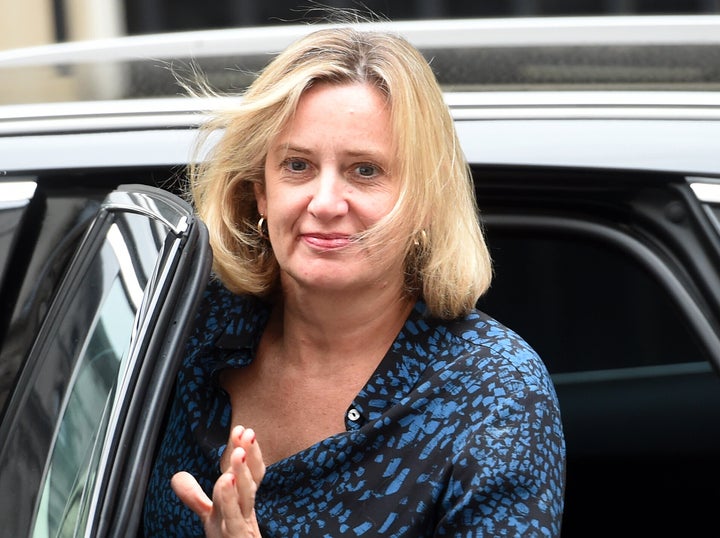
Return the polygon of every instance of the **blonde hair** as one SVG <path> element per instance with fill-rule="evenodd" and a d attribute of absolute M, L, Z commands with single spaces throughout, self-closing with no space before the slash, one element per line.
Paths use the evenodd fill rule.
<path fill-rule="evenodd" d="M 401 241 L 405 251 L 406 293 L 423 297 L 431 315 L 448 319 L 468 313 L 491 283 L 491 263 L 479 220 L 471 173 L 460 147 L 454 124 L 433 72 L 421 53 L 402 37 L 384 32 L 362 30 L 356 27 L 338 26 L 313 31 L 289 46 L 260 73 L 234 109 L 226 110 L 205 126 L 207 133 L 220 128 L 224 133 L 207 158 L 190 167 L 190 195 L 198 213 L 208 228 L 214 256 L 214 271 L 227 287 L 236 293 L 266 296 L 279 290 L 279 267 L 270 247 L 256 227 L 259 219 L 253 185 L 264 181 L 264 164 L 270 143 L 292 117 L 302 94 L 312 85 L 320 83 L 344 84 L 357 83 L 371 84 L 385 94 L 390 107 L 397 159 L 391 171 L 400 178 L 401 193 L 393 210 L 361 236 L 377 246 Z"/>

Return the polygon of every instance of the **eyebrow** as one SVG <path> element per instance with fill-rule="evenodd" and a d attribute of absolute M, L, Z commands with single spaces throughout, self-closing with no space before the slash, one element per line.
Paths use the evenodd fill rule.
<path fill-rule="evenodd" d="M 309 154 L 313 152 L 309 149 L 304 147 L 299 146 L 291 145 L 287 143 L 279 144 L 277 149 L 278 151 L 293 152 L 305 154 Z"/>
<path fill-rule="evenodd" d="M 364 157 L 379 161 L 389 160 L 390 158 L 383 155 L 383 153 L 374 149 L 368 149 L 364 150 L 352 150 L 344 151 L 343 153 L 351 157 Z M 287 143 L 282 143 L 277 145 L 277 147 L 270 149 L 271 153 L 283 152 L 287 153 L 290 152 L 299 153 L 305 155 L 313 154 L 313 151 L 307 148 Z"/>

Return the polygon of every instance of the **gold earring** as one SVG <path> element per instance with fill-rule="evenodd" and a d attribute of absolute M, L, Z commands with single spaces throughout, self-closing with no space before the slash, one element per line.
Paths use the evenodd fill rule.
<path fill-rule="evenodd" d="M 259 219 L 257 223 L 257 230 L 259 235 L 264 239 L 269 239 L 267 228 L 267 222 L 264 215 L 261 214 Z"/>
<path fill-rule="evenodd" d="M 417 249 L 422 251 L 426 249 L 428 245 L 428 237 L 427 233 L 425 229 L 421 229 L 415 236 L 413 240 L 414 245 Z"/>

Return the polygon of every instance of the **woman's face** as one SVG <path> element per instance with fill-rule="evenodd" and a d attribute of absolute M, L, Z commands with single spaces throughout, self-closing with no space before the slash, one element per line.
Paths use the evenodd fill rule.
<path fill-rule="evenodd" d="M 381 254 L 382 265 L 368 255 L 368 246 L 350 240 L 389 213 L 398 198 L 400 181 L 391 174 L 393 164 L 390 113 L 382 93 L 370 85 L 356 84 L 335 85 L 324 83 L 312 87 L 301 97 L 296 114 L 287 127 L 271 143 L 265 165 L 265 186 L 256 186 L 258 209 L 267 219 L 270 240 L 281 270 L 285 290 L 302 288 L 329 291 L 375 290 L 403 285 L 403 260 L 398 246 Z"/>

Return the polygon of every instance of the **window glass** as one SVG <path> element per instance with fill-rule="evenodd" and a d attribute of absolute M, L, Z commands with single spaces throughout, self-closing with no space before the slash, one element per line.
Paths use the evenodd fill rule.
<path fill-rule="evenodd" d="M 20 196 L 12 193 L 7 193 L 8 188 L 6 184 L 0 184 L 0 284 L 2 284 L 5 273 L 12 258 L 12 254 L 22 220 L 27 210 L 31 198 L 23 199 L 16 199 Z"/>
<path fill-rule="evenodd" d="M 634 258 L 612 244 L 595 239 L 533 231 L 510 231 L 498 229 L 488 231 L 488 239 L 494 263 L 495 275 L 490 291 L 478 302 L 480 308 L 520 334 L 538 351 L 552 373 L 573 372 L 682 363 L 707 360 L 677 305 L 662 284 Z"/>
<path fill-rule="evenodd" d="M 86 526 L 92 501 L 91 496 L 100 462 L 102 448 L 116 401 L 117 391 L 126 373 L 136 314 L 141 304 L 143 291 L 149 279 L 164 237 L 159 237 L 151 227 L 142 235 L 149 241 L 141 248 L 129 242 L 122 233 L 132 228 L 136 233 L 149 225 L 148 218 L 133 214 L 123 214 L 119 221 L 110 225 L 99 253 L 90 263 L 86 275 L 92 275 L 72 298 L 67 310 L 74 314 L 65 319 L 58 334 L 72 335 L 70 356 L 77 356 L 63 404 L 60 420 L 47 470 L 33 534 L 36 538 L 77 535 Z"/>

